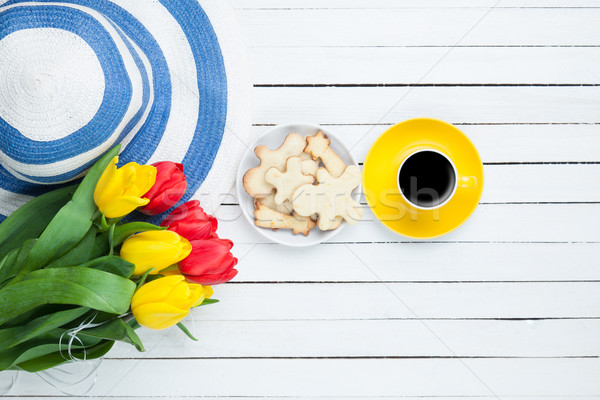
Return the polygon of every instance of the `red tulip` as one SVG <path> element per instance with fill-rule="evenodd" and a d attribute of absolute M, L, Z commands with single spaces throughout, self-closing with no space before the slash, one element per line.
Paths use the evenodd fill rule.
<path fill-rule="evenodd" d="M 216 238 L 216 233 L 218 223 L 216 218 L 206 213 L 199 205 L 199 201 L 195 200 L 186 202 L 177 208 L 172 212 L 162 221 L 161 226 L 168 226 L 168 229 L 175 232 L 189 240 L 194 240 Z"/>
<path fill-rule="evenodd" d="M 190 241 L 192 248 L 190 255 L 179 263 L 179 270 L 188 280 L 199 283 L 202 285 L 214 285 L 226 282 L 230 280 L 237 275 L 238 271 L 234 268 L 238 260 L 234 257 L 230 251 L 233 246 L 233 242 L 229 240 L 214 238 L 203 240 L 194 240 Z"/>
<path fill-rule="evenodd" d="M 178 202 L 185 193 L 187 186 L 186 178 L 183 172 L 184 168 L 182 164 L 167 161 L 152 164 L 157 170 L 157 174 L 155 183 L 152 187 L 143 197 L 151 200 L 147 205 L 140 209 L 141 212 L 148 215 L 155 215 L 164 212 Z"/>

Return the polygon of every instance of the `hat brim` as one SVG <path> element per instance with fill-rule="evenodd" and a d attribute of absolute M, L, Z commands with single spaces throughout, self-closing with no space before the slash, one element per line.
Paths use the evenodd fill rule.
<path fill-rule="evenodd" d="M 249 140 L 251 123 L 250 102 L 251 87 L 245 44 L 234 11 L 226 0 L 162 0 L 158 3 L 140 0 L 124 2 L 119 6 L 109 1 L 69 0 L 60 3 L 11 1 L 0 7 L 0 57 L 2 52 L 2 37 L 16 38 L 19 31 L 38 32 L 45 38 L 43 29 L 63 30 L 83 38 L 86 29 L 95 29 L 96 44 L 88 36 L 82 39 L 98 54 L 102 48 L 115 57 L 111 62 L 104 53 L 98 57 L 104 73 L 104 90 L 101 104 L 96 115 L 87 123 L 67 134 L 63 132 L 42 141 L 20 133 L 0 114 L 0 215 L 8 215 L 31 197 L 56 187 L 51 183 L 68 181 L 77 177 L 108 149 L 117 143 L 123 143 L 122 162 L 150 163 L 163 160 L 182 162 L 188 177 L 188 191 L 182 200 L 199 199 L 205 208 L 212 211 L 223 201 L 233 185 L 236 166 Z M 7 77 L 14 80 L 35 79 L 22 74 Z M 118 68 L 107 71 L 121 60 L 121 76 Z M 96 120 L 100 123 L 92 131 L 89 125 Z M 113 78 L 123 80 L 117 88 Z M 104 28 L 106 39 L 100 36 Z"/>

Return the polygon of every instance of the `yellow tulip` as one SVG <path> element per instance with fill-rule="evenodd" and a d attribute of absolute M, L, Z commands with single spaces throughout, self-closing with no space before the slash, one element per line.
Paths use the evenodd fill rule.
<path fill-rule="evenodd" d="M 139 233 L 130 237 L 124 241 L 120 251 L 120 256 L 131 263 L 135 264 L 134 275 L 141 275 L 152 268 L 156 268 L 152 273 L 157 273 L 161 270 L 166 268 L 184 259 L 190 254 L 192 247 L 189 241 L 172 231 L 165 230 L 163 231 L 150 231 Z"/>
<path fill-rule="evenodd" d="M 132 299 L 131 308 L 134 316 L 139 324 L 147 328 L 159 330 L 170 327 L 178 323 L 186 317 L 189 313 L 191 308 L 198 306 L 207 298 L 212 297 L 213 291 L 211 287 L 187 283 L 182 275 L 160 278 L 145 284 L 139 289 L 135 293 Z"/>
<path fill-rule="evenodd" d="M 142 198 L 152 187 L 155 183 L 157 171 L 154 166 L 146 165 L 140 165 L 133 162 L 117 168 L 118 157 L 114 157 L 104 171 L 97 184 L 94 193 L 94 201 L 102 213 L 108 218 L 116 218 L 126 215 L 138 207 L 148 204 L 149 199 Z"/>

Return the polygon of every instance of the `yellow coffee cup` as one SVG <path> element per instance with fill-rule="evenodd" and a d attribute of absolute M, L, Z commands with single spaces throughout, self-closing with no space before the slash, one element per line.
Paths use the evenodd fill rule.
<path fill-rule="evenodd" d="M 477 206 L 483 190 L 483 166 L 477 150 L 470 140 L 458 129 L 452 125 L 435 119 L 420 118 L 405 121 L 389 128 L 374 143 L 368 153 L 363 168 L 363 187 L 367 202 L 377 219 L 387 227 L 395 232 L 408 237 L 425 239 L 443 235 L 455 229 L 467 220 Z"/>

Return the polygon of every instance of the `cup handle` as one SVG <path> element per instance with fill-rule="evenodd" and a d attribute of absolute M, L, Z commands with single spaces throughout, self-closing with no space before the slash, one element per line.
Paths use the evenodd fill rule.
<path fill-rule="evenodd" d="M 474 176 L 460 176 L 458 180 L 458 187 L 465 188 L 476 188 L 477 186 L 477 178 Z"/>

